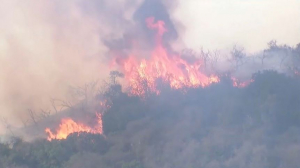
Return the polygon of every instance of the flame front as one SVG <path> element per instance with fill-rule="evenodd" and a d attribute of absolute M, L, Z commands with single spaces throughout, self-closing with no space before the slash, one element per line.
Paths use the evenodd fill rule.
<path fill-rule="evenodd" d="M 149 29 L 153 29 L 157 31 L 155 39 L 156 45 L 154 49 L 151 54 L 151 58 L 138 61 L 134 55 L 129 56 L 127 59 L 121 59 L 117 60 L 118 64 L 121 65 L 121 69 L 125 76 L 131 88 L 131 94 L 140 96 L 144 95 L 147 90 L 154 92 L 159 93 L 156 87 L 156 80 L 161 79 L 165 82 L 169 83 L 171 87 L 175 89 L 179 89 L 185 87 L 204 87 L 209 85 L 213 83 L 219 82 L 219 77 L 215 75 L 208 76 L 201 72 L 200 73 L 200 68 L 203 62 L 199 59 L 193 63 L 188 63 L 186 60 L 182 59 L 180 55 L 170 55 L 167 50 L 163 45 L 162 40 L 164 33 L 168 31 L 165 27 L 165 23 L 161 21 L 154 22 L 154 17 L 149 17 L 151 18 L 146 19 L 146 23 Z"/>
<path fill-rule="evenodd" d="M 57 129 L 55 133 L 50 130 L 49 128 L 46 128 L 45 131 L 48 135 L 48 138 L 46 138 L 50 141 L 53 139 L 66 139 L 69 134 L 76 133 L 85 132 L 95 134 L 101 134 L 103 133 L 102 124 L 102 118 L 101 114 L 97 114 L 97 124 L 93 127 L 88 126 L 81 123 L 77 123 L 73 120 L 69 118 L 62 119 L 58 129 Z"/>
<path fill-rule="evenodd" d="M 231 77 L 231 79 L 233 83 L 233 85 L 234 87 L 243 88 L 247 86 L 251 83 L 255 81 L 252 79 L 242 82 L 238 79 L 234 77 Z"/>

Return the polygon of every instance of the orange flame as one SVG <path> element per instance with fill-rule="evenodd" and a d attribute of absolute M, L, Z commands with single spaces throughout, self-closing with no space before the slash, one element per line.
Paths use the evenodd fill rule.
<path fill-rule="evenodd" d="M 234 87 L 243 88 L 247 86 L 252 82 L 254 82 L 254 80 L 253 79 L 246 81 L 242 82 L 237 79 L 238 78 L 231 77 L 231 79 L 233 83 L 233 85 Z"/>
<path fill-rule="evenodd" d="M 155 39 L 156 41 L 156 46 L 151 54 L 151 58 L 147 60 L 145 59 L 138 61 L 134 55 L 129 56 L 126 60 L 118 60 L 122 70 L 131 88 L 131 94 L 136 95 L 142 96 L 149 90 L 158 94 L 159 92 L 156 88 L 156 80 L 161 78 L 164 82 L 168 82 L 172 88 L 177 89 L 188 87 L 204 87 L 210 85 L 210 84 L 219 82 L 219 77 L 215 75 L 208 76 L 201 72 L 200 73 L 200 69 L 202 62 L 200 59 L 193 63 L 189 63 L 178 55 L 170 55 L 165 48 L 162 43 L 162 38 L 164 33 L 168 31 L 165 27 L 165 23 L 159 20 L 155 24 L 153 16 L 145 20 L 146 21 L 148 28 L 156 30 L 157 32 Z"/>
<path fill-rule="evenodd" d="M 300 76 L 300 72 L 296 70 L 294 70 L 294 74 L 297 76 Z"/>
<path fill-rule="evenodd" d="M 66 139 L 69 134 L 76 133 L 85 132 L 95 134 L 101 134 L 103 133 L 102 124 L 102 116 L 101 114 L 97 114 L 97 119 L 98 117 L 97 124 L 93 127 L 87 126 L 83 124 L 79 123 L 77 123 L 73 120 L 69 118 L 62 119 L 58 129 L 57 128 L 56 133 L 54 133 L 48 128 L 45 129 L 45 131 L 48 135 L 48 138 L 46 138 L 50 141 L 53 139 Z"/>

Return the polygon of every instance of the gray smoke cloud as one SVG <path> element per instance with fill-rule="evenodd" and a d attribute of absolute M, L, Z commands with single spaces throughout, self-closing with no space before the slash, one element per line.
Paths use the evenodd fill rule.
<path fill-rule="evenodd" d="M 92 81 L 106 77 L 109 73 L 107 60 L 105 56 L 109 49 L 103 42 L 106 39 L 110 39 L 119 38 L 132 22 L 132 15 L 139 2 L 134 0 L 130 1 L 119 0 L 114 2 L 93 0 L 88 2 L 83 0 L 69 1 L 61 1 L 57 0 L 51 1 L 39 1 L 1 0 L 0 15 L 1 22 L 0 43 L 0 116 L 6 118 L 10 123 L 14 124 L 27 115 L 27 109 L 31 108 L 37 110 L 43 108 L 48 110 L 50 97 L 59 98 L 63 99 L 70 86 L 81 86 Z M 0 132 L 4 130 L 1 123 Z"/>

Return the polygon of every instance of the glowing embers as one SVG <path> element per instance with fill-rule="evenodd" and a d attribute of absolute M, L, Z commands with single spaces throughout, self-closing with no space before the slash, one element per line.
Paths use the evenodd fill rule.
<path fill-rule="evenodd" d="M 234 87 L 243 88 L 247 86 L 252 82 L 254 82 L 254 80 L 253 79 L 246 81 L 242 82 L 236 78 L 232 77 L 231 78 L 231 79 L 233 83 L 233 85 Z"/>
<path fill-rule="evenodd" d="M 146 21 L 148 28 L 156 30 L 155 42 L 156 42 L 155 48 L 153 50 L 149 59 L 138 59 L 139 57 L 132 55 L 124 59 L 120 58 L 116 58 L 116 62 L 120 65 L 121 71 L 124 73 L 126 81 L 127 81 L 131 89 L 131 94 L 136 95 L 142 96 L 148 91 L 154 92 L 158 94 L 160 92 L 157 90 L 156 83 L 157 79 L 161 79 L 175 89 L 178 89 L 186 87 L 204 87 L 209 85 L 220 81 L 218 76 L 214 75 L 209 76 L 201 72 L 200 69 L 202 62 L 200 59 L 191 63 L 183 59 L 178 55 L 170 55 L 165 48 L 162 43 L 164 33 L 168 31 L 165 27 L 165 23 L 161 21 L 154 22 L 154 18 L 150 16 Z"/>
<path fill-rule="evenodd" d="M 294 74 L 297 76 L 300 76 L 300 71 L 296 70 L 294 70 Z"/>
<path fill-rule="evenodd" d="M 85 125 L 81 123 L 77 123 L 73 120 L 69 118 L 66 118 L 62 119 L 60 124 L 58 128 L 55 132 L 53 132 L 48 128 L 45 129 L 45 131 L 48 135 L 48 138 L 46 138 L 50 141 L 54 139 L 65 139 L 67 138 L 69 134 L 76 133 L 85 132 L 95 134 L 101 134 L 103 133 L 102 124 L 102 116 L 101 114 L 97 114 L 97 123 L 96 125 L 92 127 Z"/>

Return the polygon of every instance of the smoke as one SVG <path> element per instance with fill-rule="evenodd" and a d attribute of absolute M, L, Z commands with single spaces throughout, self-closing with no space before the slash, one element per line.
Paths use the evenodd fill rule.
<path fill-rule="evenodd" d="M 112 52 L 109 58 L 117 56 L 127 57 L 129 55 L 135 55 L 140 58 L 150 57 L 149 55 L 155 46 L 155 38 L 156 31 L 150 29 L 145 22 L 147 18 L 152 17 L 154 18 L 155 22 L 159 20 L 163 21 L 167 30 L 163 37 L 163 41 L 164 45 L 168 47 L 172 51 L 170 44 L 178 40 L 178 34 L 177 30 L 178 26 L 180 27 L 172 17 L 171 14 L 171 10 L 175 8 L 176 1 L 172 1 L 166 0 L 163 1 L 159 0 L 145 0 L 140 3 L 134 11 L 131 18 L 133 22 L 129 27 L 123 28 L 124 34 L 116 38 L 108 38 L 104 40 L 106 45 L 109 47 Z"/>
<path fill-rule="evenodd" d="M 83 0 L 69 1 L 63 1 L 55 0 L 50 2 L 29 0 L 25 2 L 18 0 L 1 0 L 0 15 L 1 22 L 0 41 L 0 103 L 1 117 L 6 118 L 13 124 L 26 117 L 28 108 L 37 110 L 50 108 L 49 103 L 50 97 L 64 99 L 70 86 L 80 86 L 92 81 L 106 77 L 109 73 L 109 60 L 107 55 L 111 55 L 113 51 L 126 51 L 131 50 L 138 44 L 138 53 L 143 56 L 147 54 L 153 44 L 153 31 L 149 31 L 144 21 L 148 16 L 153 16 L 158 20 L 163 20 L 166 24 L 168 31 L 164 37 L 164 41 L 178 50 L 187 46 L 193 49 L 197 49 L 201 46 L 210 49 L 226 49 L 231 48 L 233 44 L 237 43 L 245 47 L 246 51 L 257 51 L 265 48 L 268 41 L 276 39 L 282 43 L 293 45 L 300 41 L 299 2 L 295 0 L 283 1 L 283 0 L 258 2 L 253 0 L 247 1 L 232 0 L 228 3 L 216 1 L 186 1 L 132 0 L 128 1 L 120 0 L 112 2 L 104 0 L 100 1 L 94 0 L 87 2 Z M 285 7 L 281 7 L 284 2 Z"/>
<path fill-rule="evenodd" d="M 267 43 L 271 40 L 276 40 L 281 43 L 295 46 L 300 40 L 300 2 L 297 0 L 266 0 L 262 1 L 252 0 L 231 0 L 227 1 L 217 0 L 200 0 L 196 1 L 192 0 L 179 0 L 176 8 L 172 16 L 184 25 L 185 31 L 180 33 L 183 42 L 190 48 L 197 49 L 201 46 L 207 49 L 213 50 L 216 49 L 230 49 L 235 43 L 244 46 L 247 52 L 256 52 L 267 47 Z"/>
<path fill-rule="evenodd" d="M 127 1 L 121 0 L 112 2 L 110 1 L 101 1 L 93 0 L 88 2 L 83 0 L 69 1 L 61 1 L 57 0 L 51 1 L 39 1 L 31 0 L 27 1 L 13 0 L 9 1 L 5 0 L 1 0 L 0 15 L 1 22 L 0 43 L 0 116 L 5 118 L 12 124 L 14 124 L 27 116 L 27 109 L 32 109 L 36 110 L 45 109 L 49 109 L 49 101 L 50 97 L 63 99 L 70 86 L 81 86 L 95 80 L 101 80 L 109 74 L 107 60 L 105 56 L 109 49 L 103 42 L 103 39 L 110 39 L 119 38 L 131 23 L 134 10 L 138 4 L 138 1 Z M 0 132 L 4 130 L 0 128 Z"/>
<path fill-rule="evenodd" d="M 291 92 L 287 91 L 292 89 L 294 94 L 300 91 L 297 87 L 299 81 L 271 71 L 256 75 L 254 82 L 248 87 L 241 89 L 233 88 L 230 83 L 222 82 L 204 89 L 200 88 L 189 90 L 185 92 L 163 89 L 160 95 L 151 95 L 144 103 L 133 98 L 117 97 L 114 102 L 123 102 L 121 103 L 113 103 L 112 109 L 104 116 L 104 129 L 108 138 L 118 139 L 114 147 L 112 147 L 104 158 L 108 159 L 123 154 L 124 159 L 131 151 L 136 158 L 140 158 L 145 167 L 209 167 L 213 168 L 222 167 L 295 167 L 300 163 L 296 158 L 299 154 L 299 147 L 297 143 L 299 139 L 299 121 L 299 114 L 296 120 L 293 116 L 299 113 L 295 111 L 299 98 L 297 94 L 289 100 L 285 100 Z M 130 143 L 129 149 L 124 151 L 124 146 Z M 114 163 L 121 159 L 117 158 Z"/>
<path fill-rule="evenodd" d="M 227 55 L 220 55 L 220 62 L 217 57 L 207 61 L 207 67 L 219 69 L 223 72 L 234 67 L 234 75 L 248 77 L 258 70 L 272 69 L 282 72 L 288 72 L 281 67 L 299 68 L 299 57 L 295 57 L 299 52 L 300 47 L 296 48 L 285 46 L 271 46 L 262 52 L 257 52 L 267 47 L 267 42 L 274 39 L 292 46 L 299 42 L 299 3 L 295 0 L 284 1 L 286 8 L 282 7 L 283 0 L 258 2 L 254 0 L 245 1 L 231 0 L 225 3 L 217 0 L 184 1 L 134 0 L 103 1 L 95 0 L 38 1 L 30 0 L 25 2 L 18 0 L 11 0 L 0 7 L 0 68 L 0 116 L 6 118 L 13 124 L 27 117 L 27 109 L 39 110 L 50 107 L 49 97 L 64 99 L 70 86 L 80 86 L 91 81 L 104 79 L 109 73 L 111 54 L 119 54 L 138 53 L 137 58 L 146 57 L 153 48 L 155 31 L 147 29 L 145 19 L 153 16 L 156 20 L 163 20 L 168 31 L 163 38 L 167 50 L 189 47 L 196 50 L 200 46 L 210 49 L 230 49 L 236 42 L 246 49 L 236 48 L 231 56 L 232 62 L 226 62 Z M 142 164 L 146 167 L 207 167 L 211 168 L 226 167 L 296 167 L 300 164 L 298 157 L 300 152 L 299 141 L 299 87 L 299 80 L 273 71 L 254 74 L 254 81 L 247 87 L 240 89 L 233 86 L 231 79 L 227 76 L 218 83 L 213 83 L 207 87 L 187 88 L 178 91 L 162 81 L 157 81 L 160 95 L 148 90 L 144 97 L 130 96 L 122 90 L 122 86 L 116 82 L 102 95 L 97 96 L 106 98 L 112 104 L 103 115 L 103 126 L 107 150 L 100 155 L 95 153 L 78 153 L 64 152 L 73 157 L 64 161 L 70 167 L 88 164 L 106 167 L 122 167 L 126 163 Z M 49 117 L 39 126 L 58 124 Z M 82 112 L 78 120 L 83 121 L 91 116 Z M 187 56 L 188 62 L 194 62 L 196 57 L 190 58 L 189 52 Z M 247 51 L 256 52 L 250 60 Z M 65 113 L 74 113 L 82 109 L 65 111 Z M 57 117 L 64 117 L 70 114 L 65 114 Z M 93 152 L 97 152 L 98 148 L 93 148 Z"/>
<path fill-rule="evenodd" d="M 166 24 L 166 28 L 168 31 L 168 32 L 164 37 L 166 41 L 175 40 L 177 39 L 178 35 L 177 31 L 173 22 L 171 19 L 168 11 L 164 4 L 161 1 L 157 0 L 145 0 L 144 2 L 138 9 L 135 13 L 134 15 L 134 19 L 140 24 L 147 35 L 147 39 L 153 39 L 154 36 L 153 33 L 149 33 L 149 29 L 145 23 L 145 20 L 150 17 L 154 17 L 157 20 L 162 20 Z"/>

